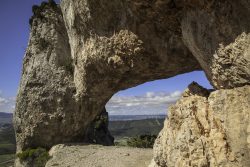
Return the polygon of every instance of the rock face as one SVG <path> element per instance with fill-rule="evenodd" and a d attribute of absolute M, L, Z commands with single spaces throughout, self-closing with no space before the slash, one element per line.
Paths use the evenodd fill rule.
<path fill-rule="evenodd" d="M 249 85 L 250 77 L 250 16 L 250 4 L 248 0 L 219 0 L 215 1 L 195 0 L 182 1 L 178 0 L 122 0 L 62 0 L 60 7 L 51 0 L 47 3 L 43 2 L 40 7 L 34 5 L 33 10 L 34 15 L 30 20 L 31 28 L 30 39 L 24 60 L 22 77 L 18 94 L 14 119 L 18 152 L 30 148 L 42 147 L 49 148 L 58 143 L 81 142 L 87 139 L 92 139 L 108 146 L 111 138 L 104 125 L 99 135 L 88 132 L 93 124 L 103 111 L 107 102 L 116 92 L 153 80 L 172 77 L 184 73 L 203 69 L 211 82 L 216 89 L 227 89 Z M 233 112 L 241 114 L 236 108 Z M 244 157 L 240 162 L 245 163 Z M 105 135 L 105 142 L 101 139 Z"/>
<path fill-rule="evenodd" d="M 180 3 L 187 7 L 186 8 L 181 21 L 183 40 L 192 53 L 197 59 L 203 69 L 206 73 L 208 78 L 215 88 L 220 89 L 232 88 L 242 86 L 249 84 L 250 76 L 250 51 L 249 53 L 250 45 L 250 23 L 250 17 L 248 17 L 250 13 L 250 4 L 249 0 L 241 0 L 237 1 L 231 0 L 218 0 L 214 1 L 198 0 L 188 0 Z"/>
<path fill-rule="evenodd" d="M 32 25 L 31 29 L 30 38 L 23 63 L 22 79 L 20 85 L 16 105 L 16 111 L 14 115 L 14 120 L 17 142 L 17 150 L 27 149 L 29 147 L 35 147 L 40 145 L 47 148 L 59 142 L 66 142 L 78 137 L 82 134 L 82 130 L 78 125 L 73 123 L 75 118 L 76 119 L 80 118 L 85 113 L 79 113 L 77 109 L 78 107 L 74 97 L 76 90 L 73 80 L 72 61 L 70 50 L 70 46 L 68 42 L 68 38 L 61 11 L 55 4 L 42 3 L 41 7 L 34 6 L 33 9 L 34 15 L 30 21 Z M 84 124 L 84 120 L 80 121 Z M 68 136 L 71 136 L 69 140 Z"/>
<path fill-rule="evenodd" d="M 236 38 L 235 42 L 230 44 L 226 46 L 221 45 L 216 54 L 214 54 L 214 58 L 212 61 L 212 79 L 214 83 L 215 87 L 225 88 L 223 87 L 233 88 L 235 85 L 240 86 L 247 84 L 249 85 L 250 77 L 250 33 L 246 34 L 247 33 L 243 33 Z"/>
<path fill-rule="evenodd" d="M 183 96 L 176 104 L 169 108 L 169 117 L 166 119 L 164 127 L 156 140 L 154 147 L 154 160 L 150 166 L 155 167 L 193 166 L 202 167 L 208 166 L 215 167 L 219 166 L 226 167 L 245 167 L 250 166 L 250 140 L 249 142 L 250 134 L 250 86 L 246 86 L 233 89 L 215 91 L 211 92 L 194 83 L 183 93 Z"/>
<path fill-rule="evenodd" d="M 84 141 L 92 122 L 102 111 L 106 103 L 117 91 L 138 85 L 147 81 L 175 76 L 175 75 L 200 69 L 199 64 L 184 45 L 179 33 L 168 30 L 171 25 L 158 22 L 163 32 L 156 31 L 153 26 L 155 21 L 150 14 L 161 15 L 159 10 L 169 6 L 165 3 L 156 7 L 154 3 L 148 3 L 149 14 L 140 15 L 138 9 L 143 8 L 144 4 L 132 2 L 115 1 L 111 4 L 108 0 L 100 1 L 73 1 L 62 1 L 61 8 L 53 3 L 44 3 L 39 7 L 33 7 L 34 15 L 30 21 L 31 27 L 30 39 L 24 60 L 22 78 L 18 94 L 14 121 L 16 132 L 18 151 L 24 150 L 30 147 L 42 147 L 49 148 L 57 143 L 74 142 Z M 170 13 L 163 13 L 167 16 Z"/>

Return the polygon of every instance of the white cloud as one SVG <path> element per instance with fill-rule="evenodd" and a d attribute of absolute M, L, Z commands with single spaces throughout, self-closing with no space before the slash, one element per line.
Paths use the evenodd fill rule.
<path fill-rule="evenodd" d="M 149 98 L 154 96 L 156 94 L 153 92 L 147 92 L 146 95 L 146 97 L 150 97 Z"/>
<path fill-rule="evenodd" d="M 0 89 L 0 112 L 4 112 L 11 113 L 14 111 L 15 105 L 15 97 L 5 97 L 2 95 L 2 91 Z"/>
<path fill-rule="evenodd" d="M 167 113 L 167 109 L 169 105 L 173 104 L 179 99 L 181 95 L 181 91 L 176 91 L 171 93 L 163 92 L 147 92 L 146 94 L 139 96 L 120 96 L 116 95 L 112 97 L 108 103 L 107 102 L 106 108 L 109 113 L 109 114 L 118 115 L 141 115 L 146 114 L 144 115 L 159 114 L 165 114 Z M 6 112 L 10 113 L 14 111 L 16 98 L 14 97 L 5 97 L 2 95 L 2 91 L 0 91 L 0 112 Z"/>
<path fill-rule="evenodd" d="M 140 96 L 113 96 L 107 104 L 106 107 L 107 111 L 111 114 L 118 115 L 127 115 L 154 114 L 166 114 L 168 106 L 175 103 L 180 97 L 181 96 L 181 92 L 180 91 L 176 91 L 171 93 L 161 92 L 148 92 L 144 95 Z"/>
<path fill-rule="evenodd" d="M 5 105 L 7 103 L 9 103 L 7 102 L 9 101 L 4 98 L 0 97 L 0 106 Z"/>

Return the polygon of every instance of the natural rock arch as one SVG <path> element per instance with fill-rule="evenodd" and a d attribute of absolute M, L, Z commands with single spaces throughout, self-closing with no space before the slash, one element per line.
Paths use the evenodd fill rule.
<path fill-rule="evenodd" d="M 187 72 L 203 69 L 211 82 L 217 89 L 226 88 L 231 88 L 249 84 L 250 73 L 249 69 L 250 19 L 250 4 L 247 0 L 233 1 L 235 0 L 201 1 L 189 0 L 184 2 L 176 0 L 157 0 L 151 1 L 143 0 L 125 1 L 115 0 L 62 0 L 60 7 L 52 3 L 44 3 L 39 7 L 33 8 L 34 15 L 31 20 L 31 30 L 29 43 L 24 60 L 22 78 L 19 89 L 14 119 L 17 142 L 17 152 L 30 147 L 44 147 L 49 148 L 55 144 L 67 142 L 78 142 L 86 138 L 86 132 L 89 126 L 96 116 L 102 112 L 106 103 L 113 94 L 120 90 L 128 88 L 148 81 L 170 77 Z M 238 56 L 236 61 L 231 58 Z"/>

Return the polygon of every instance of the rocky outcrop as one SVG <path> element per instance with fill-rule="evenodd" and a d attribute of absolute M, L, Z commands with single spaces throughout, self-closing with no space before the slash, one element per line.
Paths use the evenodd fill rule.
<path fill-rule="evenodd" d="M 218 50 L 214 55 L 212 62 L 212 80 L 214 83 L 215 87 L 226 88 L 224 87 L 232 88 L 236 85 L 239 86 L 243 86 L 247 84 L 249 85 L 250 77 L 250 33 L 246 34 L 247 33 L 243 33 L 236 38 L 235 42 L 230 44 L 226 46 L 221 45 Z"/>
<path fill-rule="evenodd" d="M 72 61 L 66 28 L 65 28 L 62 14 L 60 9 L 54 4 L 43 3 L 41 7 L 35 6 L 33 8 L 34 15 L 29 22 L 32 24 L 29 42 L 23 62 L 22 80 L 21 81 L 17 98 L 16 107 L 16 111 L 14 115 L 14 122 L 15 126 L 18 151 L 33 147 L 41 146 L 47 148 L 59 142 L 66 142 L 78 137 L 82 134 L 82 130 L 78 125 L 73 123 L 74 119 L 80 118 L 84 113 L 77 112 L 78 106 L 74 97 L 76 90 L 73 80 L 73 70 Z"/>
<path fill-rule="evenodd" d="M 99 1 L 76 0 L 68 1 L 61 1 L 61 8 L 53 3 L 44 3 L 39 7 L 33 7 L 34 16 L 30 19 L 31 29 L 30 39 L 23 65 L 23 72 L 18 95 L 14 119 L 17 139 L 18 151 L 24 150 L 30 147 L 42 147 L 49 148 L 58 143 L 77 142 L 84 141 L 92 122 L 102 111 L 108 100 L 118 91 L 152 80 L 171 77 L 175 75 L 200 69 L 199 64 L 184 45 L 179 33 L 172 31 L 176 29 L 167 30 L 174 26 L 167 23 L 154 20 L 153 17 L 158 16 L 166 7 L 170 8 L 167 2 L 157 6 L 153 3 L 147 2 L 148 13 L 139 13 L 146 4 L 133 2 L 123 2 L 116 0 L 112 4 L 109 0 Z M 155 23 L 163 30 L 158 32 L 154 27 Z M 164 15 L 175 15 L 174 12 L 165 12 Z"/>
<path fill-rule="evenodd" d="M 183 13 L 183 16 L 181 21 L 183 40 L 192 53 L 197 59 L 202 67 L 211 83 L 213 84 L 216 89 L 224 89 L 242 86 L 249 84 L 250 76 L 250 51 L 250 18 L 248 17 L 250 14 L 250 2 L 247 0 L 241 0 L 237 1 L 231 0 L 214 0 L 210 1 L 204 0 L 189 0 L 179 3 L 186 7 Z"/>
<path fill-rule="evenodd" d="M 207 166 L 216 167 L 245 167 L 250 166 L 250 140 L 249 142 L 250 134 L 249 130 L 250 126 L 250 86 L 245 86 L 237 88 L 214 91 L 212 92 L 201 87 L 194 82 L 183 94 L 182 98 L 174 105 L 169 108 L 168 117 L 165 122 L 164 127 L 156 140 L 154 147 L 154 159 L 150 167 L 157 167 L 192 166 L 203 167 Z"/>
<path fill-rule="evenodd" d="M 97 117 L 101 115 L 106 103 L 116 92 L 153 80 L 172 77 L 187 72 L 203 69 L 211 82 L 216 89 L 228 89 L 249 85 L 250 77 L 249 67 L 250 47 L 249 37 L 250 25 L 250 5 L 248 0 L 219 0 L 215 1 L 195 0 L 187 0 L 183 1 L 177 0 L 123 0 L 62 0 L 60 7 L 51 0 L 47 3 L 43 2 L 40 6 L 33 6 L 34 15 L 30 20 L 31 28 L 30 39 L 24 60 L 22 77 L 18 94 L 14 119 L 17 142 L 17 152 L 30 148 L 42 147 L 49 148 L 58 143 L 81 142 L 88 138 L 97 141 L 95 137 L 104 136 L 108 143 L 111 138 L 104 123 L 99 136 L 89 132 Z M 241 114 L 238 110 L 234 108 L 234 113 Z M 244 157 L 240 162 L 245 163 Z"/>

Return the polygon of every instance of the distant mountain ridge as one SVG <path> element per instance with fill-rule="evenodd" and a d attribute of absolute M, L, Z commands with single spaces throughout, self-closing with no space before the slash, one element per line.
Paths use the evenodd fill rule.
<path fill-rule="evenodd" d="M 138 120 L 153 119 L 164 119 L 168 116 L 166 115 L 109 115 L 109 121 L 127 121 Z"/>
<path fill-rule="evenodd" d="M 125 121 L 136 120 L 153 119 L 165 119 L 166 117 L 166 115 L 109 115 L 109 121 Z M 0 123 L 12 123 L 13 113 L 8 113 L 0 112 Z"/>
<path fill-rule="evenodd" d="M 8 113 L 0 112 L 0 124 L 8 124 L 12 123 L 13 114 L 12 113 Z"/>
<path fill-rule="evenodd" d="M 13 116 L 13 114 L 11 113 L 0 112 L 0 118 L 12 118 Z"/>
<path fill-rule="evenodd" d="M 132 120 L 109 121 L 109 130 L 113 137 L 115 137 L 115 139 L 119 139 L 125 137 L 135 137 L 135 136 L 148 134 L 149 135 L 158 135 L 158 134 L 163 127 L 165 118 L 151 118 L 150 119 Z"/>

